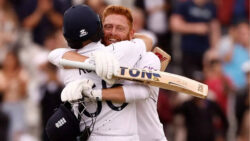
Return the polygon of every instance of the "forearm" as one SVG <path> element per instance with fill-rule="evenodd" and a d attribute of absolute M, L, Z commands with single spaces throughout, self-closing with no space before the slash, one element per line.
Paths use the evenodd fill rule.
<path fill-rule="evenodd" d="M 126 102 L 131 102 L 139 100 L 143 100 L 149 98 L 150 93 L 150 89 L 148 85 L 141 84 L 137 83 L 132 83 L 129 85 L 124 85 L 123 88 L 125 98 Z"/>
<path fill-rule="evenodd" d="M 213 20 L 210 24 L 210 46 L 213 48 L 215 48 L 220 38 L 221 34 L 220 30 L 220 26 L 217 20 Z"/>
<path fill-rule="evenodd" d="M 116 88 L 103 89 L 102 92 L 102 99 L 105 100 L 110 100 L 115 102 L 119 102 L 122 103 L 126 101 L 123 89 L 122 87 L 114 87 Z"/>
<path fill-rule="evenodd" d="M 119 87 L 104 89 L 102 91 L 102 100 L 109 100 L 111 101 L 123 103 L 124 102 L 131 102 L 139 100 L 146 99 L 149 97 L 150 93 L 150 88 L 146 85 L 132 83 L 132 84 L 127 85 Z"/>
<path fill-rule="evenodd" d="M 171 18 L 170 23 L 171 28 L 173 32 L 175 32 L 183 34 L 197 34 L 201 35 L 202 34 L 206 34 L 207 30 L 206 29 L 208 25 L 207 25 L 204 23 L 189 23 L 184 20 L 181 16 L 177 15 L 173 15 Z"/>
<path fill-rule="evenodd" d="M 48 12 L 48 17 L 53 24 L 57 27 L 62 27 L 63 23 L 63 19 L 62 15 L 61 15 L 55 11 L 53 10 L 52 10 Z"/>
<path fill-rule="evenodd" d="M 88 57 L 81 55 L 76 52 L 72 51 L 67 51 L 69 52 L 64 53 L 62 57 L 64 59 L 75 61 L 84 62 Z"/>
<path fill-rule="evenodd" d="M 43 15 L 43 13 L 41 11 L 37 10 L 33 13 L 33 14 L 24 19 L 23 24 L 24 27 L 28 29 L 32 29 L 36 26 L 37 26 L 41 19 Z"/>
<path fill-rule="evenodd" d="M 76 61 L 83 62 L 88 58 L 85 56 L 83 56 L 79 54 L 72 49 L 64 48 L 57 48 L 59 49 L 55 49 L 49 53 L 48 58 L 49 61 L 53 64 L 59 67 L 63 67 L 60 64 L 60 60 L 63 59 L 71 60 L 72 61 Z"/>

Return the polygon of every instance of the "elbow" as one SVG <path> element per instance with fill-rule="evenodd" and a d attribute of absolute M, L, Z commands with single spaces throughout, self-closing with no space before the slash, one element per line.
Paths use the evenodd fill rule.
<path fill-rule="evenodd" d="M 65 53 L 70 50 L 63 48 L 58 48 L 53 50 L 49 53 L 48 57 L 48 61 L 53 64 L 57 66 L 59 65 L 59 61 L 62 57 L 64 54 Z"/>
<path fill-rule="evenodd" d="M 173 15 L 170 19 L 170 27 L 171 31 L 178 33 L 180 32 L 181 23 L 182 23 L 181 17 L 177 16 L 178 15 Z"/>
<path fill-rule="evenodd" d="M 170 28 L 172 32 L 178 33 L 178 27 L 177 24 L 179 24 L 174 21 L 170 21 Z"/>
<path fill-rule="evenodd" d="M 149 37 L 145 37 L 147 38 L 146 47 L 147 45 L 147 51 L 151 51 L 153 47 L 153 39 Z"/>
<path fill-rule="evenodd" d="M 54 50 L 50 52 L 48 56 L 48 61 L 53 64 L 55 65 L 55 61 L 57 57 L 57 53 L 56 52 L 58 51 Z"/>

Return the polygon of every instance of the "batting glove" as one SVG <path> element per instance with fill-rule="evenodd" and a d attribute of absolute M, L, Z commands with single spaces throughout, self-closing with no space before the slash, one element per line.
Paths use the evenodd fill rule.
<path fill-rule="evenodd" d="M 104 50 L 100 51 L 97 51 L 93 53 L 93 57 L 95 62 L 96 68 L 96 70 L 95 70 L 98 76 L 105 80 L 108 84 L 114 84 L 115 80 L 115 79 L 112 78 L 113 75 L 117 75 L 119 72 L 120 67 L 119 63 L 115 57 L 114 56 L 114 55 L 106 51 L 102 51 Z"/>
<path fill-rule="evenodd" d="M 61 99 L 63 102 L 68 101 L 75 101 L 83 98 L 83 92 L 93 94 L 89 96 L 92 96 L 91 99 L 94 99 L 93 96 L 96 96 L 96 99 L 100 100 L 102 99 L 102 95 L 101 93 L 93 92 L 92 93 L 93 89 L 94 85 L 95 85 L 93 81 L 88 79 L 81 79 L 83 80 L 78 80 L 68 83 L 66 87 L 63 90 L 61 94 Z"/>
<path fill-rule="evenodd" d="M 98 89 L 100 90 L 93 90 L 92 88 L 90 89 L 84 89 L 82 92 L 82 94 L 92 100 L 99 101 L 103 100 L 102 99 L 102 90 Z"/>

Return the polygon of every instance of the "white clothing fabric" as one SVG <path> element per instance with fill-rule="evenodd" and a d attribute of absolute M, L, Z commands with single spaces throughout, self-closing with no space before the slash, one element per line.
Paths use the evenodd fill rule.
<path fill-rule="evenodd" d="M 163 127 L 163 126 L 160 121 L 159 118 L 157 110 L 157 105 L 159 90 L 159 88 L 151 86 L 149 86 L 150 91 L 148 91 L 149 95 L 149 98 L 144 99 L 136 101 L 137 121 L 138 126 L 138 130 L 140 141 L 165 141 L 167 140 L 164 134 Z M 147 52 L 142 55 L 142 57 L 138 62 L 135 67 L 138 68 L 148 69 L 153 70 L 160 70 L 160 63 L 159 59 L 156 55 L 151 52 Z M 137 91 L 137 89 L 142 89 L 141 86 L 127 87 L 125 85 L 124 90 L 125 95 L 127 95 L 141 96 L 140 92 L 144 92 L 142 91 Z"/>
<path fill-rule="evenodd" d="M 96 120 L 95 124 L 94 129 L 89 140 L 94 140 L 96 141 L 105 139 L 109 141 L 111 140 L 115 140 L 119 138 L 123 138 L 125 140 L 129 139 L 134 141 L 139 140 L 137 131 L 136 110 L 135 101 L 128 104 L 122 103 L 115 103 L 104 101 L 102 102 L 97 102 L 102 104 L 96 108 L 96 104 L 92 105 L 86 105 L 89 113 L 95 113 L 91 115 L 96 116 Z M 93 51 L 98 50 L 104 49 L 104 50 L 112 52 L 118 60 L 121 66 L 128 67 L 133 67 L 140 58 L 143 53 L 145 53 L 146 49 L 145 45 L 143 41 L 139 39 L 135 39 L 131 41 L 123 41 L 118 43 L 112 44 L 106 47 L 99 43 L 91 43 L 87 45 L 83 48 L 76 51 L 80 54 L 85 56 L 89 56 Z M 96 89 L 100 89 L 106 87 L 102 80 L 98 77 L 94 71 L 90 71 L 81 69 L 61 69 L 61 76 L 63 79 L 66 86 L 69 82 L 84 78 L 93 80 L 96 85 Z M 49 56 L 49 61 L 58 66 L 59 61 L 61 58 L 63 51 L 59 51 L 57 54 L 57 50 L 53 50 Z M 92 123 L 92 119 L 87 117 L 86 113 L 83 117 L 88 126 Z M 81 129 L 84 128 L 85 124 L 81 124 Z M 100 113 L 96 112 L 99 107 Z M 111 86 L 107 86 L 108 89 Z M 125 105 L 123 108 L 121 105 Z"/>

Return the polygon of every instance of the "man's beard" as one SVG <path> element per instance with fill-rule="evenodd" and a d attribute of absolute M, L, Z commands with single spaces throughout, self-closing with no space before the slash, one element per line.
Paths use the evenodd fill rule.
<path fill-rule="evenodd" d="M 106 36 L 104 35 L 101 42 L 103 43 L 101 44 L 104 44 L 106 46 L 110 45 L 110 44 L 122 41 L 126 40 L 130 40 L 129 34 L 128 33 L 126 37 L 122 39 L 117 36 L 109 35 Z M 111 39 L 115 39 L 112 41 L 108 41 Z"/>

